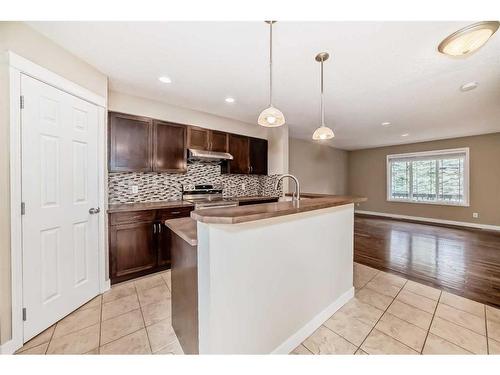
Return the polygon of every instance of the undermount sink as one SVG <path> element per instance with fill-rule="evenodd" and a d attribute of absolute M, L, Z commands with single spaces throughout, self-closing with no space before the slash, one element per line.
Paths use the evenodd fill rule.
<path fill-rule="evenodd" d="M 292 201 L 292 196 L 283 196 L 285 197 L 281 197 L 277 200 L 280 202 L 285 202 Z M 309 199 L 311 198 L 306 198 L 302 197 L 301 199 L 300 197 L 300 201 Z"/>

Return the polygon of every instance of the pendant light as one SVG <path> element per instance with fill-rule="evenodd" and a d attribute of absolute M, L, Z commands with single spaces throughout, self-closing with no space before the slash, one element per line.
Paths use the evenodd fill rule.
<path fill-rule="evenodd" d="M 269 107 L 261 112 L 258 118 L 258 124 L 265 127 L 277 127 L 281 126 L 285 124 L 285 119 L 283 113 L 278 109 L 273 106 L 272 101 L 272 30 L 273 24 L 277 21 L 264 21 L 270 25 L 270 55 L 269 66 L 270 70 L 269 89 Z"/>
<path fill-rule="evenodd" d="M 314 131 L 312 138 L 314 140 L 324 140 L 334 138 L 334 134 L 331 128 L 325 126 L 324 119 L 324 95 L 323 72 L 323 65 L 324 61 L 328 60 L 329 56 L 328 52 L 320 52 L 315 58 L 315 60 L 321 63 L 321 126 Z"/>

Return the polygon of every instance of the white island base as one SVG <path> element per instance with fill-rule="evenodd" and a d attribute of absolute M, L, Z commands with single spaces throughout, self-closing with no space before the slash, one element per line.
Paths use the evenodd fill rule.
<path fill-rule="evenodd" d="M 353 225 L 354 207 L 353 203 L 312 211 L 237 224 L 215 224 L 197 223 L 198 245 L 198 334 L 200 354 L 288 354 L 354 296 L 353 279 Z"/>

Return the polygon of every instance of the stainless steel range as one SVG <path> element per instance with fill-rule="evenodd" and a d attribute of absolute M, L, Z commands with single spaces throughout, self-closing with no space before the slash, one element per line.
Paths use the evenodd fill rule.
<path fill-rule="evenodd" d="M 238 201 L 228 198 L 223 198 L 223 190 L 222 185 L 202 184 L 197 185 L 193 184 L 182 185 L 182 199 L 189 202 L 194 203 L 196 209 L 231 207 L 238 206 Z"/>

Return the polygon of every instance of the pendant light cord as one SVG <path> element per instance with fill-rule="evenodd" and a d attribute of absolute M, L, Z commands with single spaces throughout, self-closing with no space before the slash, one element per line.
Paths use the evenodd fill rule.
<path fill-rule="evenodd" d="M 270 107 L 272 107 L 272 51 L 273 53 L 272 45 L 273 39 L 272 35 L 272 31 L 273 21 L 270 21 L 270 60 L 269 64 L 270 72 L 269 91 L 270 95 L 269 98 Z"/>
<path fill-rule="evenodd" d="M 323 76 L 323 58 L 321 61 L 321 126 L 325 126 L 324 119 L 324 95 Z"/>

